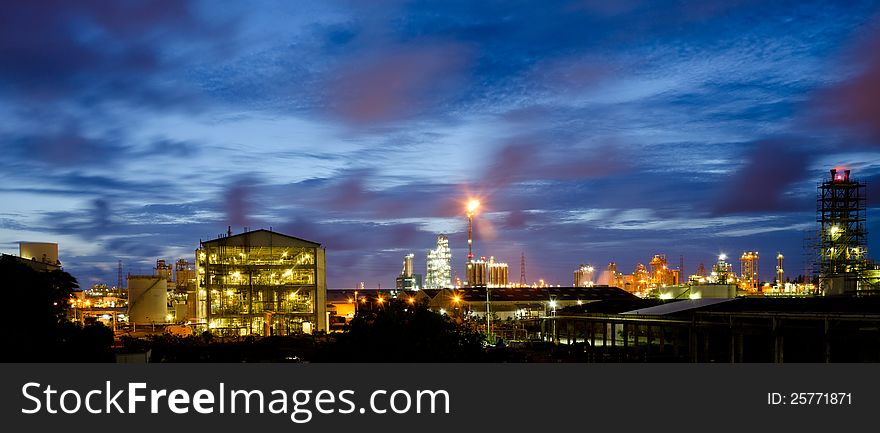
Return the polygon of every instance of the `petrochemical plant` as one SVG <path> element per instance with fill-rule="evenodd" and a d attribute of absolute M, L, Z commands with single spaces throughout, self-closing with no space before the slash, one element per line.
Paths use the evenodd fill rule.
<path fill-rule="evenodd" d="M 84 322 L 100 321 L 120 332 L 168 332 L 184 335 L 207 331 L 219 336 L 290 335 L 338 330 L 354 314 L 358 306 L 379 303 L 394 297 L 426 303 L 438 313 L 483 320 L 486 333 L 493 332 L 492 318 L 552 317 L 559 308 L 582 306 L 599 298 L 610 299 L 624 295 L 633 299 L 680 300 L 792 297 L 857 297 L 879 293 L 880 271 L 867 255 L 865 183 L 852 178 L 849 170 L 830 170 L 830 176 L 819 184 L 817 206 L 817 242 L 815 246 L 815 274 L 794 279 L 786 278 L 783 253 L 775 251 L 775 281 L 762 282 L 759 278 L 760 253 L 753 250 L 741 251 L 738 270 L 724 253 L 708 268 L 701 262 L 695 273 L 685 276 L 683 256 L 673 266 L 665 254 L 657 253 L 644 263 L 637 263 L 629 274 L 621 272 L 614 261 L 600 268 L 588 263 L 574 267 L 572 286 L 549 285 L 542 280 L 528 284 L 525 273 L 525 254 L 521 256 L 520 279 L 515 283 L 509 279 L 509 264 L 474 254 L 473 221 L 481 204 L 475 199 L 466 204 L 468 254 L 463 264 L 465 282 L 455 275 L 449 237 L 438 234 L 434 248 L 426 251 L 424 276 L 416 270 L 416 254 L 406 254 L 393 290 L 367 289 L 362 282 L 355 290 L 326 290 L 326 253 L 322 244 L 263 229 L 233 234 L 230 228 L 215 239 L 200 242 L 192 260 L 182 258 L 173 263 L 159 258 L 151 275 L 123 275 L 120 260 L 116 287 L 100 285 L 76 293 L 70 301 L 70 319 Z M 56 243 L 21 242 L 19 256 L 9 256 L 43 272 L 61 268 Z"/>

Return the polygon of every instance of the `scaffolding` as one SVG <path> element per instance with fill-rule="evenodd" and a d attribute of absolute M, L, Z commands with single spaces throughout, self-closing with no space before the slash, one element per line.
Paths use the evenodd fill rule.
<path fill-rule="evenodd" d="M 243 238 L 238 242 L 226 242 L 230 237 L 202 243 L 201 248 L 196 252 L 199 287 L 199 300 L 209 329 L 222 335 L 285 335 L 311 332 L 311 326 L 320 320 L 320 315 L 316 308 L 320 278 L 317 255 L 322 252 L 317 245 L 297 245 L 285 240 L 286 236 L 270 232 L 259 244 L 252 242 L 251 237 L 255 231 L 237 235 Z M 277 237 L 280 245 L 273 244 Z"/>
<path fill-rule="evenodd" d="M 741 254 L 740 263 L 741 266 L 740 271 L 740 289 L 754 292 L 758 290 L 759 282 L 758 269 L 759 255 L 757 251 L 746 251 Z"/>
<path fill-rule="evenodd" d="M 830 179 L 821 183 L 818 190 L 817 207 L 817 220 L 820 224 L 818 269 L 820 281 L 820 289 L 826 294 L 854 294 L 858 289 L 858 282 L 861 272 L 867 269 L 866 232 L 866 183 L 850 178 L 850 170 L 839 171 L 832 168 Z"/>

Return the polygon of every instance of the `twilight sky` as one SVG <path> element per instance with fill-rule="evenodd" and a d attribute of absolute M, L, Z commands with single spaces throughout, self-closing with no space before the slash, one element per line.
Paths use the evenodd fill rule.
<path fill-rule="evenodd" d="M 744 250 L 759 250 L 761 277 L 772 279 L 776 251 L 784 252 L 789 275 L 804 273 L 803 236 L 815 228 L 815 185 L 832 167 L 847 167 L 869 184 L 869 251 L 878 249 L 880 186 L 880 2 L 571 0 L 561 1 L 323 1 L 203 2 L 183 0 L 158 1 L 0 2 L 0 251 L 17 255 L 19 240 L 59 242 L 63 265 L 85 286 L 98 282 L 115 283 L 117 258 L 132 272 L 148 273 L 157 258 L 191 257 L 199 242 L 234 228 L 269 228 L 326 245 L 330 288 L 352 287 L 359 281 L 391 288 L 404 254 L 414 251 L 420 272 L 437 233 L 449 233 L 455 270 L 462 271 L 466 254 L 464 204 L 468 195 L 479 195 L 484 205 L 476 223 L 475 253 L 511 263 L 511 280 L 518 281 L 520 252 L 526 252 L 528 279 L 571 285 L 573 271 L 580 262 L 602 267 L 613 259 L 624 273 L 664 252 L 675 265 L 682 254 L 688 274 L 723 251 L 736 258 Z"/>

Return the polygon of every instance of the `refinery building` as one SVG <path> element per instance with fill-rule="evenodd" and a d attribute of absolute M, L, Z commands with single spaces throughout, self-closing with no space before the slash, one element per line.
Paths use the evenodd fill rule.
<path fill-rule="evenodd" d="M 198 301 L 198 314 L 213 334 L 230 336 L 251 335 L 289 335 L 327 330 L 326 297 L 326 268 L 325 249 L 318 243 L 263 229 L 233 235 L 229 231 L 225 237 L 200 242 L 200 248 L 195 251 Z"/>

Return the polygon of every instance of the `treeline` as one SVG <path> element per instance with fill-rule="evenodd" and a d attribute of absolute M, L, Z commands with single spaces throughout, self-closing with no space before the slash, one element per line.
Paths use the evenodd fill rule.
<path fill-rule="evenodd" d="M 6 256 L 0 258 L 0 284 L 6 301 L 5 308 L 9 318 L 4 334 L 6 342 L 1 358 L 6 362 L 114 362 L 112 347 L 114 339 L 112 330 L 100 324 L 82 326 L 66 319 L 71 294 L 78 286 L 76 279 L 66 272 L 59 270 L 44 272 L 38 271 L 12 257 Z"/>

